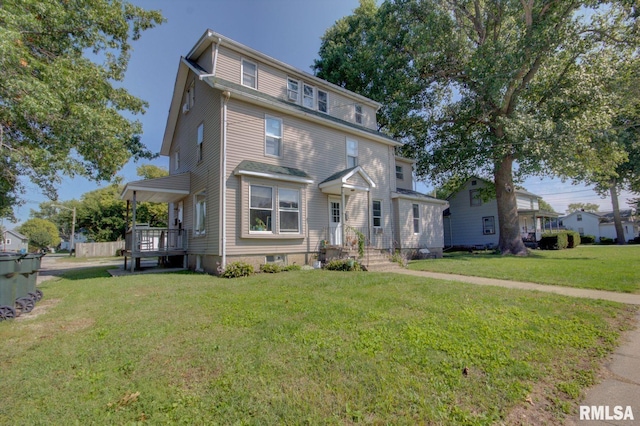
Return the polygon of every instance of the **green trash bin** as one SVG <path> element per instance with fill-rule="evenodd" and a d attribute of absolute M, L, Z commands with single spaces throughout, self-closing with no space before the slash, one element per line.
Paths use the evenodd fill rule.
<path fill-rule="evenodd" d="M 34 269 L 34 257 L 32 254 L 28 254 L 20 257 L 20 258 L 16 263 L 16 273 L 15 277 L 16 287 L 16 297 L 15 302 L 17 310 L 17 315 L 24 313 L 28 313 L 32 311 L 36 302 L 35 286 Z"/>
<path fill-rule="evenodd" d="M 16 297 L 16 265 L 21 256 L 14 253 L 6 252 L 0 252 L 0 321 L 6 319 L 14 318 L 17 314 L 14 305 Z"/>

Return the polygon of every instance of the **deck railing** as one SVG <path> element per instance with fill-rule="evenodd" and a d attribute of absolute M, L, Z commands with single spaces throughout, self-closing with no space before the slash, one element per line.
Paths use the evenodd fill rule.
<path fill-rule="evenodd" d="M 128 230 L 125 237 L 125 250 L 132 252 L 160 252 L 181 251 L 187 249 L 187 231 L 183 229 L 153 228 L 147 229 L 135 229 L 135 235 L 136 247 L 132 251 L 133 234 L 132 230 Z"/>
<path fill-rule="evenodd" d="M 332 226 L 324 229 L 323 234 L 325 235 L 324 240 L 328 246 L 337 246 L 346 248 L 357 251 L 361 240 L 363 241 L 364 247 L 382 250 L 392 250 L 394 247 L 394 241 L 393 236 L 389 233 L 385 233 L 386 229 L 380 228 L 354 227 L 346 226 L 343 233 L 340 227 Z"/>

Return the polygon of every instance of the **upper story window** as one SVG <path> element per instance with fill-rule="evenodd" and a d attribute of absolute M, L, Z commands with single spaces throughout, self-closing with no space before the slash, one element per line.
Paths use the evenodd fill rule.
<path fill-rule="evenodd" d="M 358 141 L 351 139 L 347 139 L 346 143 L 347 159 L 347 168 L 351 168 L 358 165 Z"/>
<path fill-rule="evenodd" d="M 363 118 L 362 105 L 358 104 L 356 104 L 355 107 L 355 122 L 358 124 L 362 124 L 363 120 Z"/>
<path fill-rule="evenodd" d="M 582 214 L 577 214 L 577 221 L 582 221 Z"/>
<path fill-rule="evenodd" d="M 372 208 L 373 226 L 376 227 L 381 227 L 382 225 L 382 201 L 380 200 L 373 200 L 372 204 Z"/>
<path fill-rule="evenodd" d="M 280 157 L 282 156 L 282 120 L 274 117 L 266 116 L 265 119 L 265 155 Z"/>
<path fill-rule="evenodd" d="M 400 180 L 404 180 L 403 166 L 396 166 L 396 179 Z"/>
<path fill-rule="evenodd" d="M 204 123 L 202 123 L 198 126 L 197 131 L 197 143 L 198 161 L 202 161 L 203 159 L 203 152 L 204 130 Z"/>
<path fill-rule="evenodd" d="M 470 206 L 478 206 L 482 205 L 482 200 L 480 196 L 480 191 L 476 189 L 469 191 L 470 201 Z"/>
<path fill-rule="evenodd" d="M 174 170 L 178 170 L 180 167 L 180 153 L 179 151 L 175 151 L 174 154 Z"/>
<path fill-rule="evenodd" d="M 287 83 L 287 96 L 290 101 L 298 102 L 299 100 L 299 82 L 290 78 L 288 78 Z"/>
<path fill-rule="evenodd" d="M 412 206 L 413 218 L 413 233 L 415 234 L 419 234 L 420 232 L 420 209 L 418 204 L 413 204 Z"/>
<path fill-rule="evenodd" d="M 244 59 L 242 61 L 242 85 L 255 89 L 257 88 L 257 64 Z"/>
<path fill-rule="evenodd" d="M 309 85 L 305 83 L 303 83 L 303 106 L 309 108 L 314 109 L 315 107 L 315 91 L 314 87 Z"/>
<path fill-rule="evenodd" d="M 320 90 L 317 91 L 318 95 L 318 111 L 326 113 L 328 112 L 328 96 L 327 92 Z"/>
<path fill-rule="evenodd" d="M 194 106 L 195 102 L 195 80 L 191 82 L 191 83 L 188 90 L 187 95 L 189 106 L 191 108 Z"/>

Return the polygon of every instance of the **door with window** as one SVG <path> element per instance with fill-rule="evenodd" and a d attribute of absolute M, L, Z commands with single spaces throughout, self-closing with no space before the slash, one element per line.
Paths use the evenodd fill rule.
<path fill-rule="evenodd" d="M 342 211 L 341 200 L 337 198 L 329 198 L 329 243 L 332 245 L 342 245 Z"/>

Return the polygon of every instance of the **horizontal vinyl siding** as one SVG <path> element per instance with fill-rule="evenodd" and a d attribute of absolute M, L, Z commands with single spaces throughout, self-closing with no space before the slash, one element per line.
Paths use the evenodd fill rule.
<path fill-rule="evenodd" d="M 413 200 L 401 199 L 396 199 L 397 207 L 399 239 L 402 248 L 444 248 L 444 235 L 442 213 L 442 205 L 438 205 L 428 204 Z M 418 203 L 420 216 L 420 233 L 416 235 L 413 231 L 413 205 Z"/>
<path fill-rule="evenodd" d="M 457 246 L 468 246 L 490 244 L 497 244 L 499 237 L 499 226 L 497 210 L 497 204 L 495 199 L 483 203 L 479 206 L 471 206 L 469 192 L 472 189 L 479 189 L 483 187 L 482 181 L 478 180 L 478 185 L 472 187 L 469 181 L 450 201 L 451 223 L 451 231 L 452 245 Z M 495 225 L 496 233 L 489 235 L 483 235 L 483 228 L 482 217 L 493 216 Z"/>

